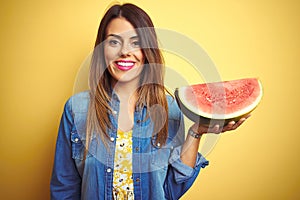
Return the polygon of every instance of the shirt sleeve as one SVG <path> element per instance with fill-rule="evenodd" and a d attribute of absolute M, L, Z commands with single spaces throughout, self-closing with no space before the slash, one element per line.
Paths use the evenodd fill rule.
<path fill-rule="evenodd" d="M 196 179 L 201 169 L 201 168 L 205 168 L 209 163 L 200 153 L 198 153 L 196 163 L 194 167 L 193 168 L 184 164 L 181 160 L 180 158 L 181 146 L 179 146 L 174 149 L 170 158 L 170 164 L 168 169 L 166 181 L 164 185 L 167 200 L 168 199 L 179 199 L 192 185 Z"/>
<path fill-rule="evenodd" d="M 181 150 L 181 146 L 179 146 L 174 149 L 169 160 L 170 163 L 173 168 L 174 172 L 174 178 L 175 182 L 179 184 L 189 180 L 189 179 L 193 178 L 197 174 L 198 174 L 201 168 L 205 168 L 209 163 L 198 151 L 195 167 L 193 168 L 189 166 L 188 166 L 181 161 L 180 156 Z"/>
<path fill-rule="evenodd" d="M 206 167 L 210 163 L 198 152 L 195 165 L 194 167 L 190 167 L 182 162 L 180 156 L 183 142 L 185 137 L 184 130 L 184 125 L 183 116 L 184 115 L 180 114 L 180 125 L 178 128 L 178 136 L 180 145 L 175 147 L 171 153 L 169 160 L 169 165 L 166 179 L 164 185 L 165 194 L 167 199 L 179 199 L 192 185 L 196 179 L 201 169 Z"/>
<path fill-rule="evenodd" d="M 62 115 L 59 128 L 56 144 L 56 148 L 53 168 L 51 180 L 50 185 L 50 194 L 52 200 L 57 200 L 70 199 L 75 200 L 80 199 L 81 187 L 81 178 L 78 172 L 76 167 L 75 162 L 72 158 L 72 153 L 71 134 L 72 128 L 74 123 L 71 111 L 71 101 L 69 100 L 65 105 L 63 114 Z"/>

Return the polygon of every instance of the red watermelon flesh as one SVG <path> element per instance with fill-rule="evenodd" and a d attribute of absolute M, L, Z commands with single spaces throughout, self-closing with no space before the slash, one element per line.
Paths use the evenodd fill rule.
<path fill-rule="evenodd" d="M 184 114 L 194 121 L 198 120 L 199 117 L 210 119 L 229 120 L 237 120 L 250 112 L 256 108 L 262 97 L 262 88 L 261 84 L 259 80 L 255 78 L 248 78 L 246 79 L 242 79 L 229 81 L 219 82 L 200 84 L 188 86 L 177 88 L 175 92 L 175 96 Z"/>

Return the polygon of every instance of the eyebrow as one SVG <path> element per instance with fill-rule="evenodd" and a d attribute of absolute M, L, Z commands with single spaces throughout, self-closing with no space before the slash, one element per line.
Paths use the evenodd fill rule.
<path fill-rule="evenodd" d="M 114 37 L 119 38 L 117 39 L 123 40 L 123 39 L 120 35 L 114 34 L 110 34 L 105 37 L 107 37 L 111 36 Z M 136 35 L 131 37 L 129 38 L 131 39 L 137 39 L 140 37 Z"/>

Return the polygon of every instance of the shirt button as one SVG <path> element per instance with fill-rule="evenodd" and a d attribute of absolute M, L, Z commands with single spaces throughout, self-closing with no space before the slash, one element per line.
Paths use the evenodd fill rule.
<path fill-rule="evenodd" d="M 106 171 L 109 173 L 112 171 L 111 168 L 108 168 Z"/>
<path fill-rule="evenodd" d="M 157 143 L 157 147 L 160 147 L 162 145 L 159 143 Z"/>
<path fill-rule="evenodd" d="M 114 95 L 112 96 L 114 100 L 117 100 L 117 95 L 116 94 L 112 94 Z"/>
<path fill-rule="evenodd" d="M 140 182 L 140 178 L 136 178 L 136 182 Z"/>
<path fill-rule="evenodd" d="M 112 112 L 115 116 L 117 113 L 117 111 L 113 110 Z"/>
<path fill-rule="evenodd" d="M 142 121 L 140 120 L 135 121 L 138 123 L 139 123 Z"/>
<path fill-rule="evenodd" d="M 110 140 L 112 142 L 114 142 L 115 138 L 113 137 L 111 137 Z"/>
<path fill-rule="evenodd" d="M 139 147 L 137 147 L 135 149 L 137 153 L 139 151 Z"/>
<path fill-rule="evenodd" d="M 75 139 L 76 144 L 79 140 L 78 138 L 75 138 Z"/>

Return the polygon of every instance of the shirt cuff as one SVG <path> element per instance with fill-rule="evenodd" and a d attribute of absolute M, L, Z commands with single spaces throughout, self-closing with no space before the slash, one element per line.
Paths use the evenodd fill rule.
<path fill-rule="evenodd" d="M 195 165 L 193 168 L 183 163 L 180 158 L 181 148 L 181 146 L 175 147 L 171 154 L 171 157 L 169 158 L 169 162 L 174 169 L 175 181 L 178 183 L 184 182 L 189 179 L 193 177 L 193 176 L 197 176 L 201 168 L 205 168 L 209 163 L 209 161 L 208 161 L 198 152 Z"/>

